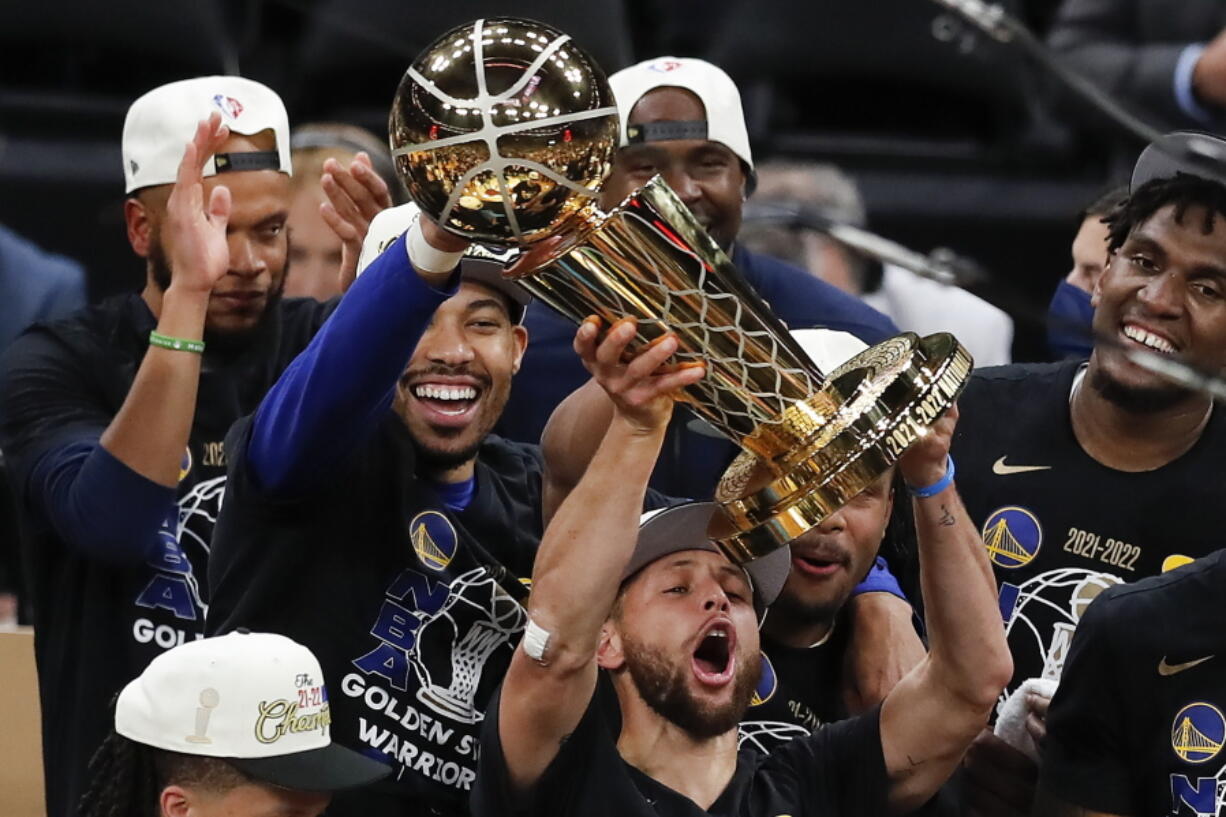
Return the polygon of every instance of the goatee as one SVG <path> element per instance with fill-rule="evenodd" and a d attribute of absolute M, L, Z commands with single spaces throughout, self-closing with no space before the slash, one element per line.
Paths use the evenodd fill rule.
<path fill-rule="evenodd" d="M 1181 387 L 1171 384 L 1152 387 L 1133 387 L 1121 383 L 1099 367 L 1094 367 L 1090 380 L 1090 386 L 1106 400 L 1126 412 L 1137 414 L 1152 414 L 1170 409 L 1189 397 L 1192 393 Z"/>
<path fill-rule="evenodd" d="M 657 650 L 623 636 L 626 666 L 639 694 L 652 710 L 684 731 L 697 741 L 716 737 L 736 728 L 750 703 L 761 673 L 761 662 L 743 662 L 737 668 L 730 700 L 723 705 L 708 706 L 695 699 L 686 684 L 687 667 L 683 664 L 671 667 L 665 657 Z"/>

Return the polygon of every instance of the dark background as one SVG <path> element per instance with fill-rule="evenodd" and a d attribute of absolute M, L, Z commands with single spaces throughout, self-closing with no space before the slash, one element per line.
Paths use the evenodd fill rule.
<path fill-rule="evenodd" d="M 1054 85 L 1016 53 L 995 45 L 926 0 L 602 0 L 592 2 L 526 0 L 426 2 L 411 0 L 65 0 L 56 2 L 7 2 L 0 16 L 0 221 L 45 247 L 79 259 L 89 271 L 91 298 L 141 285 L 144 268 L 127 247 L 121 214 L 122 184 L 119 143 L 124 113 L 134 97 L 164 82 L 208 73 L 240 73 L 269 84 L 287 100 L 292 125 L 314 120 L 353 121 L 383 135 L 392 96 L 402 73 L 419 49 L 449 27 L 482 16 L 523 16 L 552 23 L 573 36 L 609 73 L 637 60 L 666 55 L 705 57 L 730 71 L 742 89 L 756 160 L 782 156 L 836 162 L 861 183 L 873 229 L 923 252 L 942 245 L 978 262 L 991 276 L 978 292 L 1008 310 L 1018 322 L 1014 356 L 1025 361 L 1045 358 L 1040 320 L 1056 281 L 1067 271 L 1076 214 L 1137 150 L 1063 100 Z M 1055 0 L 1007 0 L 1003 5 L 1041 34 L 1050 22 Z"/>

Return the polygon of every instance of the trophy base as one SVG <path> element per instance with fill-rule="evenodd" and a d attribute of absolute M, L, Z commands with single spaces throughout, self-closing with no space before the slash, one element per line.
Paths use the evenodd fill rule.
<path fill-rule="evenodd" d="M 969 352 L 948 332 L 921 337 L 905 333 L 863 351 L 830 374 L 822 390 L 810 400 L 829 419 L 806 437 L 805 443 L 769 460 L 744 452 L 726 470 L 714 495 L 722 511 L 712 523 L 711 534 L 731 560 L 743 564 L 785 545 L 819 523 L 882 476 L 956 400 L 969 377 L 973 362 Z M 802 417 L 811 417 L 813 412 L 801 411 Z"/>

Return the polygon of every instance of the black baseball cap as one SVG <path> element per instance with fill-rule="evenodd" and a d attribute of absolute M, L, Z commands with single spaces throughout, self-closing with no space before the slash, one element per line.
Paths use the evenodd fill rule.
<path fill-rule="evenodd" d="M 1222 184 L 1226 184 L 1226 140 L 1209 133 L 1194 131 L 1177 131 L 1165 135 L 1154 141 L 1143 150 L 1135 164 L 1129 187 L 1130 194 L 1135 192 L 1146 183 L 1158 179 L 1172 178 L 1181 173 L 1199 177 Z"/>

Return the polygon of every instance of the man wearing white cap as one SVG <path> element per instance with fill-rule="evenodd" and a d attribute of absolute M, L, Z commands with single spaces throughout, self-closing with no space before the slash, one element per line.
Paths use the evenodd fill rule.
<path fill-rule="evenodd" d="M 735 243 L 741 221 L 742 207 L 754 184 L 754 164 L 738 90 L 726 73 L 710 63 L 690 58 L 661 57 L 636 64 L 608 77 L 620 111 L 621 143 L 611 173 L 602 186 L 602 207 L 611 207 L 659 173 L 730 257 L 752 287 L 772 306 L 778 316 L 791 328 L 825 327 L 846 331 L 871 344 L 898 333 L 890 319 L 836 288 L 776 259 L 754 253 Z M 572 329 L 568 323 L 539 304 L 530 308 L 526 322 L 534 341 L 499 430 L 513 439 L 537 440 L 552 409 L 587 379 L 571 350 Z M 653 479 L 653 486 L 675 496 L 707 496 L 736 451 L 727 441 L 704 438 L 684 430 L 683 420 L 671 431 Z"/>
<path fill-rule="evenodd" d="M 135 253 L 146 261 L 144 290 L 108 299 L 61 321 L 36 327 L 14 342 L 0 364 L 0 445 L 9 459 L 24 521 L 35 620 L 49 815 L 65 817 L 77 803 L 88 756 L 106 731 L 105 704 L 118 689 L 165 649 L 201 637 L 208 596 L 205 580 L 208 542 L 225 487 L 225 433 L 234 420 L 248 412 L 325 318 L 327 308 L 310 301 L 280 301 L 287 256 L 286 218 L 290 198 L 287 115 L 277 94 L 257 83 L 235 77 L 203 77 L 160 86 L 135 101 L 128 112 L 122 139 L 127 235 Z"/>
<path fill-rule="evenodd" d="M 91 783 L 78 812 L 83 817 L 154 815 L 161 817 L 318 817 L 328 804 L 333 791 L 366 785 L 390 773 L 387 766 L 332 743 L 330 736 L 331 707 L 320 664 L 308 649 L 281 635 L 243 632 L 184 644 L 156 657 L 139 677 L 127 684 L 115 702 L 114 727 L 90 761 Z"/>
<path fill-rule="evenodd" d="M 732 563 L 710 539 L 713 505 L 701 502 L 667 509 L 640 524 L 640 504 L 673 407 L 672 392 L 696 379 L 703 369 L 660 370 L 677 346 L 670 337 L 625 363 L 623 353 L 634 332 L 618 324 L 599 342 L 595 320 L 578 332 L 574 346 L 595 378 L 613 386 L 614 415 L 591 464 L 548 524 L 534 568 L 525 634 L 484 722 L 479 780 L 471 803 L 474 816 L 667 815 L 902 814 L 923 805 L 945 781 L 979 729 L 1012 668 L 995 609 L 992 576 L 986 557 L 958 497 L 947 452 L 957 412 L 941 420 L 899 463 L 914 498 L 932 638 L 930 654 L 874 710 L 790 742 L 768 755 L 737 751 L 737 726 L 752 696 L 760 667 L 758 625 L 788 572 L 788 552 L 782 549 L 742 566 Z M 594 694 L 601 670 L 610 677 L 622 715 L 620 732 L 612 730 Z"/>

